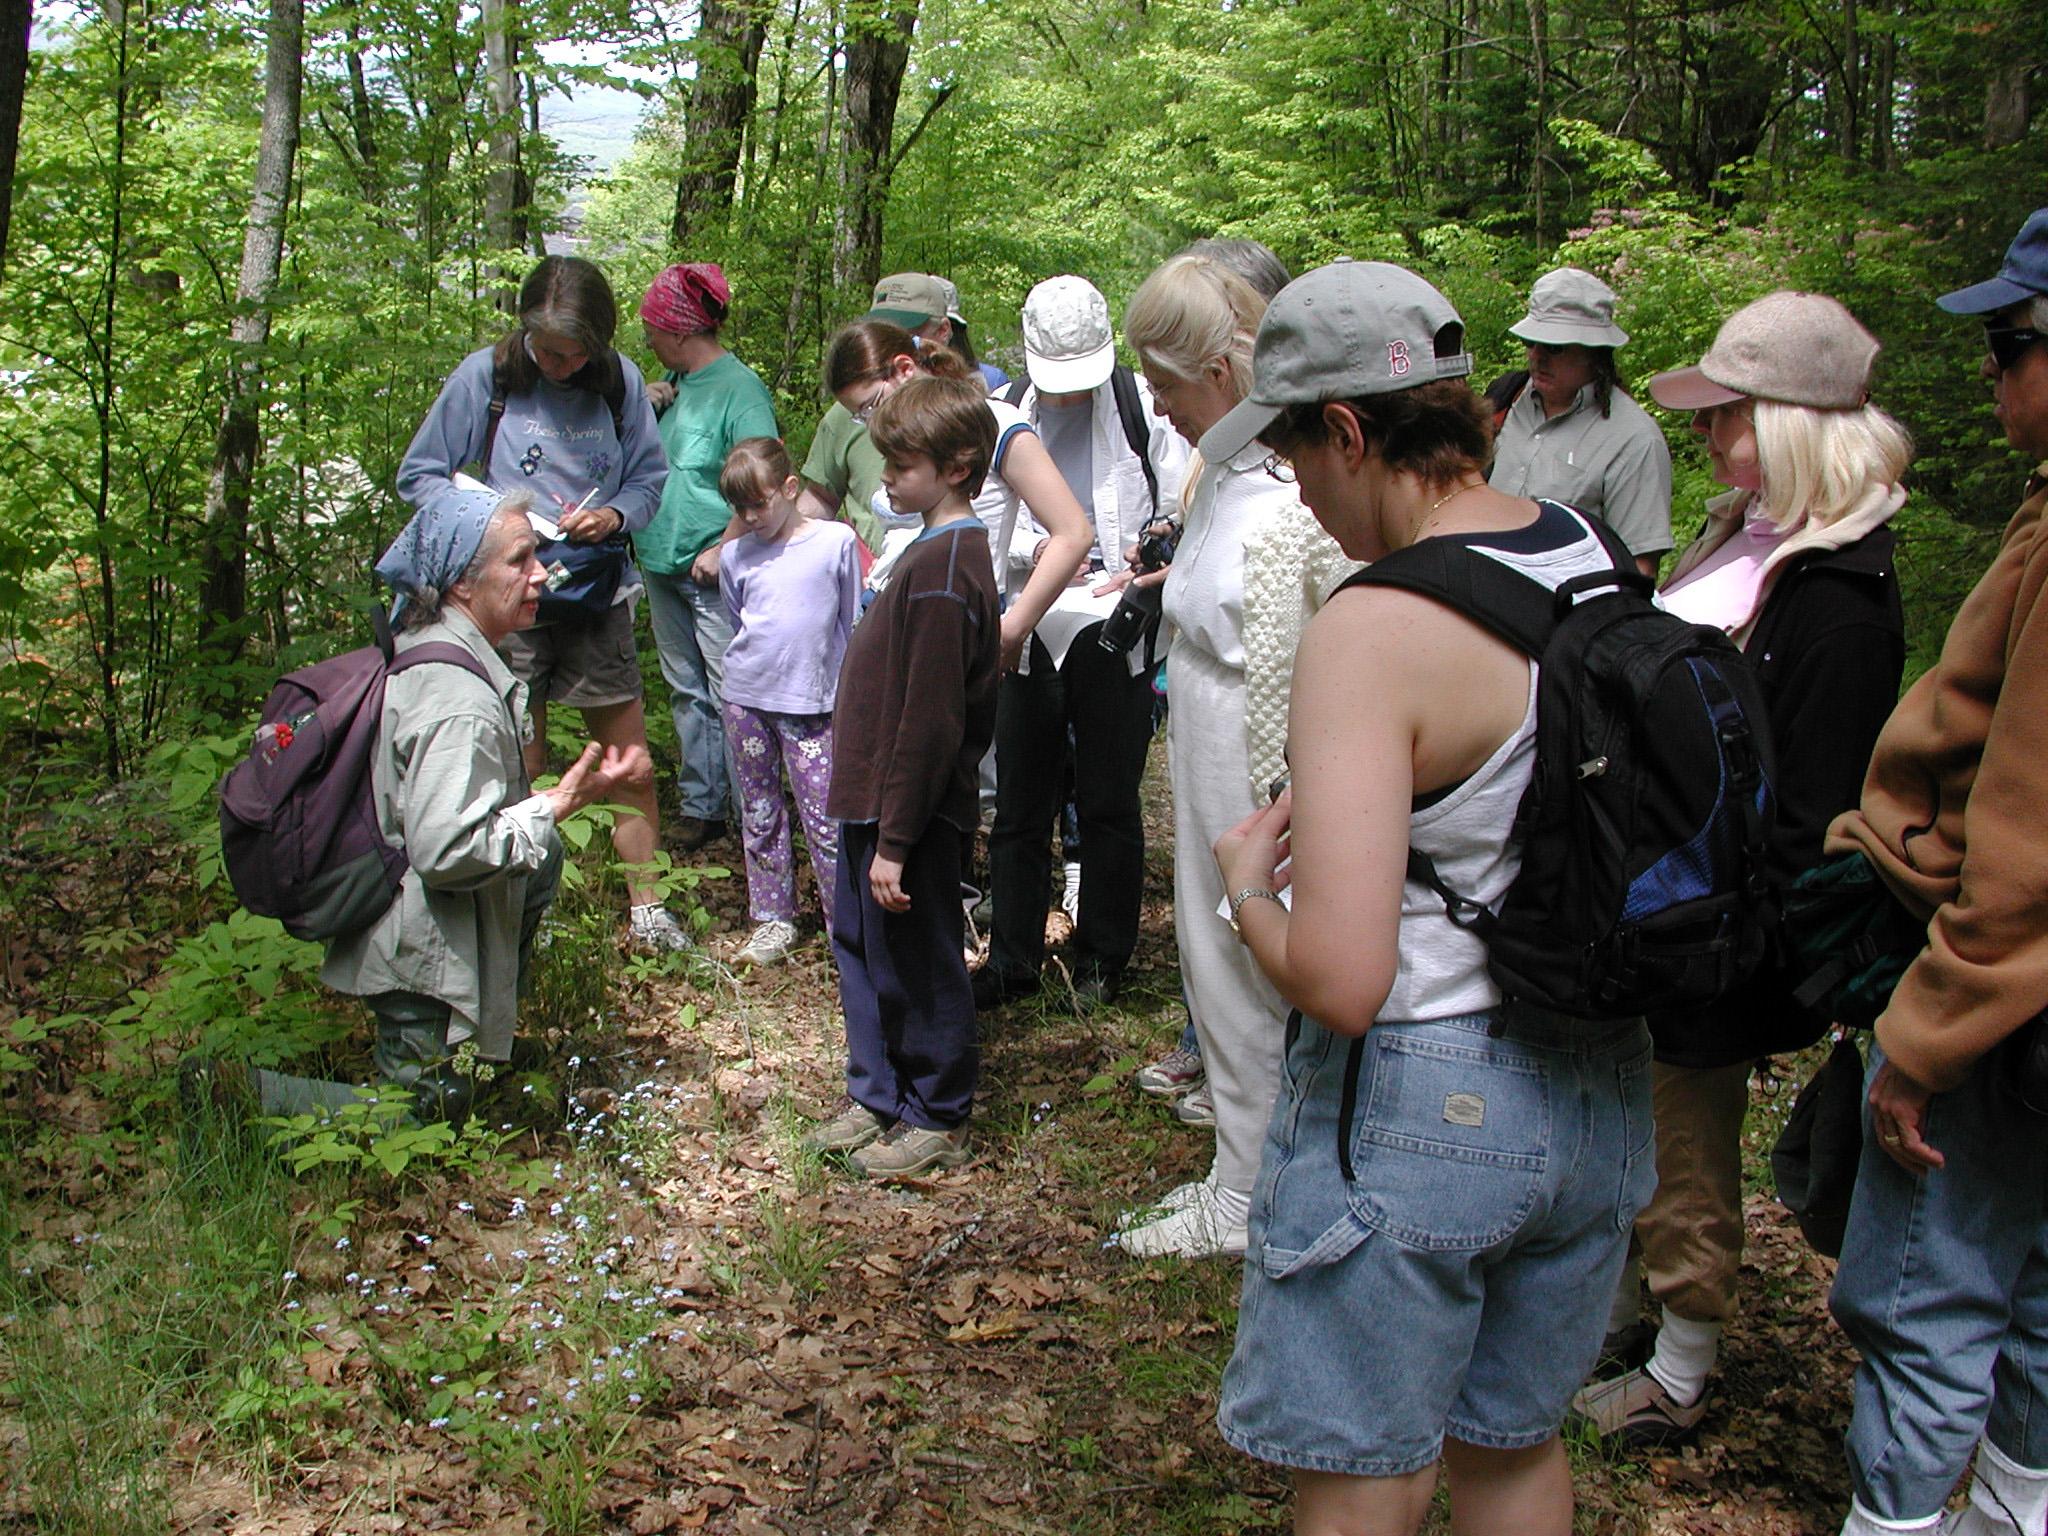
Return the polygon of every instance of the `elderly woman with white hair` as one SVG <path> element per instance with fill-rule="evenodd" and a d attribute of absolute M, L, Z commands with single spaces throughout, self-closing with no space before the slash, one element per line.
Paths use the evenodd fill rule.
<path fill-rule="evenodd" d="M 1170 631 L 1168 744 L 1175 819 L 1175 915 L 1183 982 L 1216 1116 L 1216 1155 L 1207 1177 L 1172 1190 L 1152 1209 L 1126 1216 L 1116 1240 L 1127 1253 L 1195 1257 L 1242 1254 L 1265 1124 L 1277 1086 L 1288 1009 L 1219 912 L 1227 893 L 1209 850 L 1217 838 L 1265 802 L 1269 786 L 1282 776 L 1294 653 L 1307 618 L 1354 566 L 1302 505 L 1291 475 L 1269 450 L 1254 443 L 1225 461 L 1204 465 L 1184 495 L 1185 519 L 1175 558 L 1164 571 L 1134 579 L 1164 581 L 1163 614 Z M 1124 327 L 1152 391 L 1153 407 L 1192 445 L 1246 395 L 1251 383 L 1253 342 L 1267 299 L 1234 270 L 1205 255 L 1182 253 L 1155 270 L 1129 302 Z"/>
<path fill-rule="evenodd" d="M 375 1064 L 383 1081 L 410 1093 L 419 1119 L 460 1119 L 469 1108 L 477 1081 L 511 1056 L 518 988 L 532 936 L 553 894 L 563 852 L 556 823 L 581 808 L 650 782 L 651 768 L 645 748 L 589 745 L 554 787 L 531 792 L 520 755 L 529 721 L 526 690 L 495 649 L 506 637 L 533 622 L 547 574 L 536 558 L 528 495 L 452 488 L 430 497 L 376 564 L 376 572 L 396 593 L 397 654 L 435 642 L 460 648 L 470 662 L 439 661 L 395 671 L 387 682 L 371 770 L 373 801 L 384 837 L 408 855 L 409 866 L 392 905 L 371 926 L 331 940 L 321 975 L 327 986 L 364 999 L 376 1022 Z M 256 1069 L 245 1085 L 266 1114 L 288 1114 L 344 1108 L 358 1097 L 351 1085 Z M 220 1063 L 194 1062 L 186 1068 L 187 1090 L 241 1085 Z"/>

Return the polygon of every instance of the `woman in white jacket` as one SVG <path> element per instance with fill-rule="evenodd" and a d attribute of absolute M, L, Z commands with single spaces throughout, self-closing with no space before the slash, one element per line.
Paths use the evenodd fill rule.
<path fill-rule="evenodd" d="M 1290 471 L 1257 443 L 1224 463 L 1190 465 L 1184 527 L 1172 565 L 1145 580 L 1164 580 L 1164 617 L 1170 629 L 1168 747 L 1175 816 L 1175 915 L 1183 979 L 1216 1113 L 1217 1150 L 1207 1178 L 1172 1190 L 1152 1210 L 1127 1217 L 1116 1241 L 1133 1254 L 1240 1255 L 1266 1120 L 1277 1088 L 1287 1008 L 1218 912 L 1226 893 L 1209 848 L 1258 806 L 1281 773 L 1294 654 L 1302 628 L 1328 592 L 1355 568 L 1299 501 Z M 1124 327 L 1151 388 L 1153 408 L 1192 444 L 1242 398 L 1250 385 L 1253 340 L 1267 300 L 1237 273 L 1203 255 L 1181 254 L 1154 271 L 1129 302 Z"/>

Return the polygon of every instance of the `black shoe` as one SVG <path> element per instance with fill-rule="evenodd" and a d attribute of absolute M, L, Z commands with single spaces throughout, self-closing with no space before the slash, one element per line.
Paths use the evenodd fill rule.
<path fill-rule="evenodd" d="M 1623 1376 L 1640 1369 L 1647 1363 L 1654 1349 L 1657 1332 L 1657 1325 L 1646 1318 L 1612 1331 L 1605 1335 L 1599 1356 L 1588 1380 L 1593 1382 L 1604 1381 Z"/>
<path fill-rule="evenodd" d="M 1034 993 L 1038 987 L 1038 978 L 1007 976 L 987 964 L 971 976 L 973 1001 L 977 1011 L 989 1011 L 1002 1007 L 1011 1000 Z"/>
<path fill-rule="evenodd" d="M 721 819 L 705 819 L 686 816 L 681 819 L 674 841 L 677 848 L 684 853 L 695 853 L 710 843 L 722 839 L 727 833 L 727 823 Z"/>
<path fill-rule="evenodd" d="M 1077 1011 L 1085 1013 L 1114 1005 L 1122 990 L 1123 978 L 1122 971 L 1106 968 L 1084 968 L 1075 978 L 1073 989 Z"/>

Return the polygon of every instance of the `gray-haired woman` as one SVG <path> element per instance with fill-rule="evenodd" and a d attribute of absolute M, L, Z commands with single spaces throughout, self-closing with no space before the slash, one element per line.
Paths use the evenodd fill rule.
<path fill-rule="evenodd" d="M 378 562 L 377 573 L 397 592 L 398 651 L 435 641 L 457 645 L 474 657 L 483 675 L 457 665 L 419 665 L 394 674 L 387 685 L 372 769 L 374 803 L 383 835 L 408 854 L 409 867 L 395 901 L 375 924 L 330 942 L 321 976 L 326 985 L 364 999 L 376 1022 L 375 1062 L 381 1079 L 411 1093 L 420 1119 L 455 1119 L 467 1112 L 479 1074 L 474 1063 L 505 1062 L 511 1055 L 518 986 L 533 932 L 553 893 L 562 855 L 557 822 L 590 803 L 618 798 L 652 781 L 645 748 L 589 745 L 553 788 L 530 792 L 521 756 L 528 695 L 494 648 L 532 619 L 547 575 L 537 560 L 527 497 L 451 489 L 429 500 Z M 257 1069 L 248 1084 L 266 1114 L 342 1108 L 358 1098 L 353 1086 Z M 196 1062 L 187 1079 L 224 1070 Z"/>

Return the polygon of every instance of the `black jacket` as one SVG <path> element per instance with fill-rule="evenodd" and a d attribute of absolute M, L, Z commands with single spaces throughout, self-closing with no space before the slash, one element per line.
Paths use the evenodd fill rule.
<path fill-rule="evenodd" d="M 1781 886 L 1821 860 L 1824 834 L 1834 816 L 1857 805 L 1876 738 L 1897 701 L 1905 655 L 1903 611 L 1894 560 L 1895 536 L 1887 525 L 1838 550 L 1822 550 L 1796 558 L 1778 575 L 1744 649 L 1760 681 L 1776 748 L 1778 821 L 1769 857 L 1772 883 Z M 1769 973 L 1706 1006 L 1654 1021 L 1658 1061 L 1682 1067 L 1718 1067 L 1810 1043 L 1812 1024 L 1793 1012 Z"/>

